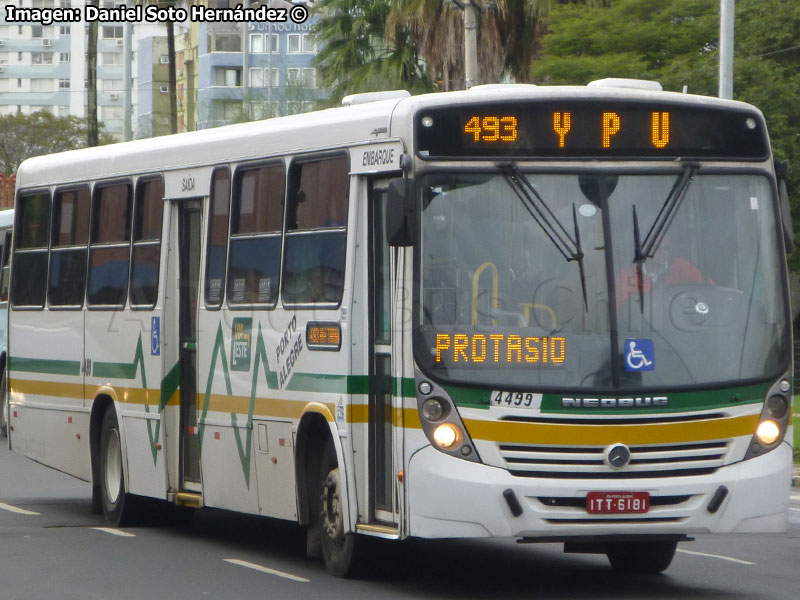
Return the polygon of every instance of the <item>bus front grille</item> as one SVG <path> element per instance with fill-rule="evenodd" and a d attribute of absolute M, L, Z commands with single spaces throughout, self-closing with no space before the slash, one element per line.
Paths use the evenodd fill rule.
<path fill-rule="evenodd" d="M 729 441 L 723 440 L 708 442 L 664 445 L 630 446 L 631 459 L 628 465 L 620 469 L 611 468 L 604 461 L 605 447 L 520 445 L 499 444 L 499 450 L 509 472 L 517 477 L 537 477 L 571 479 L 609 479 L 658 478 L 711 474 L 723 465 L 728 451 Z"/>

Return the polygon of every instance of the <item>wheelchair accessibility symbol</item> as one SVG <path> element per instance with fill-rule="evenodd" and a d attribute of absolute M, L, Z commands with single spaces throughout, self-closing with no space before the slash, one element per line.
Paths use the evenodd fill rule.
<path fill-rule="evenodd" d="M 151 354 L 156 356 L 160 355 L 160 317 L 154 315 L 151 320 Z"/>
<path fill-rule="evenodd" d="M 624 358 L 625 362 L 624 367 L 625 371 L 631 372 L 646 371 L 652 371 L 655 367 L 655 361 L 653 341 L 648 339 L 626 339 L 624 349 Z"/>

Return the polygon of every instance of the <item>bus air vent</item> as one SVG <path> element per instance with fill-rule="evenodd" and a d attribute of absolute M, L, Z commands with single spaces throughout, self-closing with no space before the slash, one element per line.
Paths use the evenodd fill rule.
<path fill-rule="evenodd" d="M 662 91 L 663 89 L 659 82 L 651 80 L 630 79 L 624 78 L 603 78 L 605 79 L 595 80 L 587 84 L 588 87 L 607 87 L 626 88 L 653 91 Z"/>

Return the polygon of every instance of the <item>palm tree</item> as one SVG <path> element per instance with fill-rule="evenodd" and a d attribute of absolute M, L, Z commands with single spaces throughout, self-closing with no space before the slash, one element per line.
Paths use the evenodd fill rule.
<path fill-rule="evenodd" d="M 334 88 L 333 99 L 338 99 L 345 93 L 401 87 L 414 91 L 426 91 L 433 84 L 444 90 L 465 88 L 464 63 L 464 3 L 471 2 L 478 7 L 478 82 L 497 82 L 507 75 L 520 82 L 531 81 L 531 66 L 536 54 L 538 42 L 546 29 L 547 18 L 554 4 L 606 5 L 610 0 L 321 0 L 315 7 L 320 18 L 315 32 L 323 48 L 315 60 L 322 84 Z"/>
<path fill-rule="evenodd" d="M 312 61 L 317 68 L 320 83 L 332 90 L 330 101 L 336 104 L 344 95 L 356 92 L 403 88 L 413 92 L 429 91 L 432 87 L 425 74 L 424 64 L 414 44 L 410 31 L 401 25 L 393 29 L 391 42 L 385 38 L 389 6 L 387 0 L 322 0 L 313 7 L 320 18 L 315 28 L 315 34 L 321 47 L 319 54 Z"/>
<path fill-rule="evenodd" d="M 392 32 L 400 23 L 409 28 L 416 44 L 428 67 L 428 76 L 439 82 L 443 90 L 464 88 L 464 18 L 461 8 L 465 2 L 471 2 L 478 7 L 478 70 L 480 82 L 498 82 L 506 73 L 519 82 L 531 81 L 530 68 L 536 53 L 538 42 L 546 29 L 547 18 L 554 4 L 586 4 L 592 6 L 609 4 L 607 0 L 388 0 L 390 7 L 386 28 L 387 38 L 391 39 Z"/>

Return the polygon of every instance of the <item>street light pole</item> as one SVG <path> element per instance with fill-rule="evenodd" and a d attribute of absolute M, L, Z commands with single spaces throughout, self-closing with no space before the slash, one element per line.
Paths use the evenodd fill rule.
<path fill-rule="evenodd" d="M 718 94 L 720 98 L 729 99 L 733 99 L 733 68 L 734 46 L 734 0 L 720 0 L 720 26 L 719 65 L 719 90 Z"/>
<path fill-rule="evenodd" d="M 479 83 L 478 68 L 477 45 L 477 8 L 473 0 L 467 0 L 464 4 L 464 40 L 465 54 L 464 58 L 465 64 L 465 87 L 468 89 Z"/>

